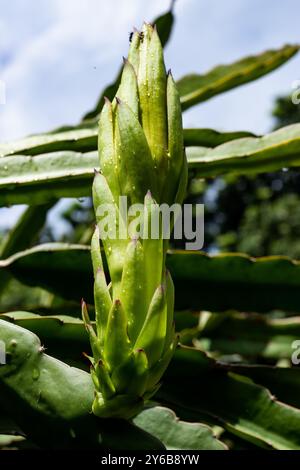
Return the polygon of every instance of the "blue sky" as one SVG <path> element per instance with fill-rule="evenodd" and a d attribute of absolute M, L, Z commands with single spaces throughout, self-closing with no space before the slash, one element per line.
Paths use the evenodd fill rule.
<path fill-rule="evenodd" d="M 93 107 L 101 89 L 114 78 L 123 55 L 127 55 L 129 31 L 135 26 L 139 27 L 143 20 L 150 21 L 168 8 L 169 0 L 0 0 L 0 79 L 6 83 L 6 105 L 0 105 L 0 142 L 21 137 L 27 134 L 45 131 L 60 125 L 76 123 L 86 111 Z M 175 7 L 176 23 L 171 40 L 166 49 L 166 64 L 176 78 L 191 72 L 202 73 L 219 63 L 229 63 L 244 56 L 288 43 L 300 42 L 299 18 L 300 14 L 300 2 L 295 0 L 192 0 L 177 0 Z M 268 131 L 272 126 L 271 110 L 274 97 L 291 91 L 292 82 L 300 78 L 300 54 L 283 67 L 264 78 L 215 98 L 186 112 L 184 116 L 185 126 L 210 127 L 222 130 L 244 129 L 260 133 Z M 8 218 L 2 210 L 0 225 Z"/>

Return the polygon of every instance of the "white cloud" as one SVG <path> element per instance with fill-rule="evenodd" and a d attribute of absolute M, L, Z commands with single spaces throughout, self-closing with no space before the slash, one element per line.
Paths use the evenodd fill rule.
<path fill-rule="evenodd" d="M 128 47 L 128 34 L 134 24 L 139 25 L 143 19 L 151 18 L 169 5 L 169 1 L 154 1 L 142 4 L 139 0 L 116 0 L 112 2 L 92 0 L 46 0 L 37 3 L 31 0 L 27 1 L 28 9 L 22 12 L 23 22 L 36 23 L 32 20 L 43 8 L 43 17 L 48 17 L 43 29 L 37 28 L 33 32 L 25 27 L 21 28 L 22 43 L 15 42 L 12 35 L 7 45 L 11 57 L 2 71 L 2 80 L 6 81 L 7 95 L 7 104 L 0 108 L 1 123 L 0 128 L 0 139 L 4 140 L 20 136 L 27 133 L 42 131 L 61 124 L 76 122 L 87 109 L 93 106 L 100 91 L 115 75 L 121 62 L 122 54 L 125 55 Z M 14 22 L 19 23 L 13 15 L 14 11 L 10 11 L 4 16 L 6 25 L 10 23 L 13 30 Z M 12 0 L 13 5 L 19 3 Z"/>
<path fill-rule="evenodd" d="M 94 105 L 100 91 L 116 75 L 122 54 L 126 55 L 128 46 L 127 35 L 133 25 L 139 26 L 144 19 L 150 19 L 168 8 L 169 1 L 114 0 L 109 2 L 105 0 L 41 0 L 37 2 L 33 0 L 12 0 L 3 7 L 0 22 L 0 61 L 3 65 L 0 78 L 6 82 L 7 102 L 5 106 L 0 106 L 0 139 L 5 140 L 48 129 L 66 123 L 76 123 L 85 112 Z M 300 5 L 297 0 L 286 0 L 284 6 L 281 0 L 226 0 L 176 0 L 177 21 L 173 37 L 166 54 L 167 67 L 171 66 L 175 77 L 194 71 L 201 73 L 219 63 L 227 63 L 254 52 L 258 52 L 270 47 L 279 46 L 285 42 L 298 40 L 298 16 Z M 265 131 L 272 124 L 268 114 L 275 94 L 289 90 L 291 82 L 298 77 L 299 57 L 282 69 L 260 81 L 199 106 L 186 113 L 185 122 L 190 125 L 229 128 L 247 128 L 259 132 Z"/>
<path fill-rule="evenodd" d="M 247 55 L 258 53 L 270 48 L 279 47 L 288 42 L 293 43 L 299 42 L 299 23 L 300 5 L 297 0 L 286 0 L 283 4 L 281 0 L 230 0 L 223 1 L 217 0 L 189 0 L 185 6 L 179 0 L 175 11 L 179 12 L 176 31 L 171 45 L 167 52 L 167 61 L 172 64 L 172 70 L 177 79 L 183 74 L 192 72 L 203 73 L 218 64 L 231 62 Z M 300 54 L 279 69 L 266 77 L 202 104 L 190 110 L 184 114 L 184 121 L 186 126 L 194 126 L 213 127 L 223 129 L 247 129 L 259 133 L 265 132 L 271 128 L 272 120 L 270 113 L 275 95 L 289 93 L 293 80 L 299 78 Z"/>

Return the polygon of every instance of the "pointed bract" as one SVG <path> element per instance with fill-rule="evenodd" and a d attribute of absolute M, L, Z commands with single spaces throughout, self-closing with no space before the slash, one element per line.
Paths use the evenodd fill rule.
<path fill-rule="evenodd" d="M 117 298 L 113 304 L 109 314 L 105 336 L 103 354 L 110 370 L 110 371 L 119 366 L 127 359 L 132 349 L 127 332 L 127 318 L 121 303 Z"/>

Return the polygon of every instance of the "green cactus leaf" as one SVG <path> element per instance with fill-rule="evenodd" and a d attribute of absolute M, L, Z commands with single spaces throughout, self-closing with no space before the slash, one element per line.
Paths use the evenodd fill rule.
<path fill-rule="evenodd" d="M 79 153 L 71 151 L 60 151 L 62 152 L 43 153 L 35 156 L 15 155 L 3 156 L 1 160 L 0 175 L 0 204 L 14 204 L 27 203 L 31 205 L 40 204 L 61 197 L 77 197 L 91 195 L 90 187 L 94 174 L 94 169 L 99 167 L 97 152 Z M 260 137 L 253 137 L 241 138 L 239 134 L 215 136 L 213 130 L 213 138 L 208 131 L 206 138 L 200 129 L 198 142 L 201 146 L 187 147 L 186 152 L 190 171 L 204 177 L 212 177 L 223 174 L 249 174 L 280 170 L 284 167 L 290 168 L 299 166 L 300 124 L 296 123 L 282 128 L 270 134 Z M 213 149 L 204 147 L 207 143 L 212 140 Z M 189 136 L 189 131 L 186 135 L 186 143 L 193 143 Z M 225 143 L 215 146 L 219 141 Z"/>
<path fill-rule="evenodd" d="M 242 254 L 230 253 L 210 256 L 200 252 L 184 252 L 175 250 L 168 253 L 167 258 L 167 266 L 172 276 L 176 290 L 175 309 L 179 310 L 192 309 L 196 310 L 225 311 L 232 309 L 254 312 L 267 312 L 274 309 L 280 309 L 293 312 L 300 310 L 299 292 L 300 280 L 300 271 L 299 262 L 286 257 L 274 256 L 259 258 L 253 258 Z M 44 287 L 57 294 L 69 299 L 73 299 L 79 303 L 79 292 L 89 303 L 93 303 L 92 274 L 92 264 L 90 260 L 90 251 L 86 246 L 51 243 L 38 246 L 16 254 L 6 260 L 0 261 L 0 272 L 7 271 L 26 285 L 31 285 Z"/>
<path fill-rule="evenodd" d="M 103 421 L 95 417 L 90 413 L 93 401 L 93 384 L 89 374 L 81 370 L 69 366 L 45 354 L 37 337 L 29 331 L 1 319 L 0 324 L 0 339 L 5 342 L 10 359 L 7 365 L 0 367 L 0 406 L 5 409 L 27 436 L 40 447 L 48 449 L 54 448 L 63 449 L 117 449 L 124 448 L 134 450 L 138 448 L 145 450 L 163 449 L 163 445 L 159 440 L 133 425 L 123 420 L 107 420 Z"/>
<path fill-rule="evenodd" d="M 244 439 L 263 446 L 280 450 L 295 450 L 300 448 L 300 410 L 282 403 L 272 396 L 268 390 L 262 386 L 254 383 L 247 377 L 222 367 L 218 371 L 215 361 L 204 356 L 204 352 L 191 348 L 181 348 L 176 353 L 175 357 L 167 371 L 163 384 L 157 395 L 161 401 L 175 409 L 181 418 L 193 416 L 194 421 L 198 417 L 209 419 L 211 423 L 220 424 L 231 432 L 240 436 Z M 280 375 L 280 367 L 277 371 Z"/>
<path fill-rule="evenodd" d="M 227 450 L 226 446 L 214 436 L 212 429 L 208 426 L 197 422 L 188 422 L 180 421 L 172 410 L 158 406 L 144 410 L 134 419 L 134 423 L 138 426 L 154 435 L 162 441 L 168 450 Z"/>
<path fill-rule="evenodd" d="M 279 49 L 267 51 L 255 56 L 250 56 L 228 65 L 220 65 L 203 75 L 192 74 L 184 77 L 177 82 L 183 110 L 187 109 L 216 95 L 257 79 L 269 73 L 283 64 L 296 54 L 299 49 L 299 45 L 286 45 Z"/>

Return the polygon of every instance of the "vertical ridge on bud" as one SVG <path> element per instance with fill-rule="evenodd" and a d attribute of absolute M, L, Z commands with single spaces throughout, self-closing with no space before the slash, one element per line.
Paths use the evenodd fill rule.
<path fill-rule="evenodd" d="M 145 299 L 147 305 L 150 303 L 155 290 L 162 281 L 164 250 L 163 251 L 164 242 L 161 235 L 161 218 L 158 204 L 154 200 L 151 193 L 147 192 L 144 201 L 144 220 L 143 224 L 144 228 L 143 239 L 143 247 L 145 255 L 145 272 L 147 273 L 146 288 L 146 295 Z"/>
<path fill-rule="evenodd" d="M 100 346 L 103 347 L 105 335 L 105 329 L 108 319 L 109 315 L 112 305 L 112 301 L 107 284 L 105 274 L 102 268 L 99 268 L 95 276 L 94 285 L 95 312 L 96 327 L 99 340 Z"/>
<path fill-rule="evenodd" d="M 84 300 L 82 298 L 81 305 L 82 316 L 85 326 L 86 330 L 88 333 L 90 341 L 92 351 L 94 359 L 97 361 L 101 358 L 101 350 L 97 335 L 96 334 L 90 320 L 88 313 L 87 306 Z"/>
<path fill-rule="evenodd" d="M 94 369 L 95 373 L 98 378 L 101 385 L 102 394 L 105 399 L 109 399 L 115 395 L 116 391 L 116 390 L 111 379 L 108 371 L 103 361 L 99 360 L 96 364 Z"/>
<path fill-rule="evenodd" d="M 108 99 L 105 99 L 105 103 L 101 112 L 99 122 L 98 149 L 101 170 L 106 177 L 111 191 L 115 198 L 120 193 L 118 173 L 116 170 L 116 166 L 114 136 L 114 119 L 112 105 Z"/>
<path fill-rule="evenodd" d="M 142 125 L 154 160 L 158 169 L 157 175 L 160 180 L 161 174 L 159 170 L 163 170 L 166 166 L 164 157 L 167 149 L 167 126 L 166 103 L 166 73 L 163 56 L 162 47 L 156 29 L 145 23 L 143 29 L 143 42 L 140 48 L 140 57 L 138 73 L 138 80 Z"/>
<path fill-rule="evenodd" d="M 138 91 L 137 78 L 136 73 L 132 64 L 126 59 L 124 59 L 124 64 L 123 68 L 121 81 L 118 89 L 116 95 L 120 100 L 127 104 L 138 120 L 139 116 L 139 104 Z M 115 99 L 113 104 L 116 105 Z"/>
<path fill-rule="evenodd" d="M 164 347 L 164 343 L 166 332 L 166 311 L 167 309 L 165 287 L 164 285 L 160 285 L 156 290 L 151 301 L 145 321 L 134 347 L 136 349 L 142 349 L 146 352 L 149 364 L 150 367 L 156 363 L 161 356 Z"/>
<path fill-rule="evenodd" d="M 130 47 L 129 49 L 128 60 L 132 65 L 133 66 L 136 73 L 137 74 L 138 73 L 139 65 L 139 60 L 140 54 L 139 47 L 140 49 L 141 38 L 140 33 L 136 30 L 134 30 L 131 41 Z"/>
<path fill-rule="evenodd" d="M 171 203 L 173 202 L 177 191 L 178 181 L 182 169 L 182 165 L 184 158 L 184 147 L 182 123 L 180 97 L 171 73 L 169 70 L 167 81 L 167 106 L 168 128 L 168 148 L 167 159 L 168 163 L 167 178 L 167 184 L 165 185 L 163 198 L 166 202 Z"/>
<path fill-rule="evenodd" d="M 103 355 L 110 369 L 111 370 L 120 365 L 129 356 L 131 348 L 130 342 L 127 333 L 127 321 L 126 314 L 120 301 L 117 298 L 114 302 L 110 311 L 107 324 L 104 346 Z"/>
<path fill-rule="evenodd" d="M 144 251 L 141 242 L 138 240 L 132 240 L 127 246 L 123 271 L 121 285 L 120 296 L 124 309 L 127 313 L 128 323 L 128 334 L 131 342 L 134 343 L 143 324 L 146 314 L 146 307 L 145 296 L 146 284 L 144 264 Z"/>
<path fill-rule="evenodd" d="M 100 235 L 98 226 L 96 224 L 95 228 L 91 241 L 91 253 L 94 277 L 95 277 L 98 270 L 102 268 L 103 270 L 103 265 L 100 246 Z"/>
<path fill-rule="evenodd" d="M 116 138 L 118 153 L 120 173 L 124 175 L 120 183 L 122 195 L 126 195 L 131 203 L 142 203 L 145 195 L 149 187 L 153 188 L 154 193 L 157 193 L 156 186 L 156 182 L 152 159 L 148 144 L 141 126 L 131 109 L 124 103 L 119 103 L 116 109 Z"/>

